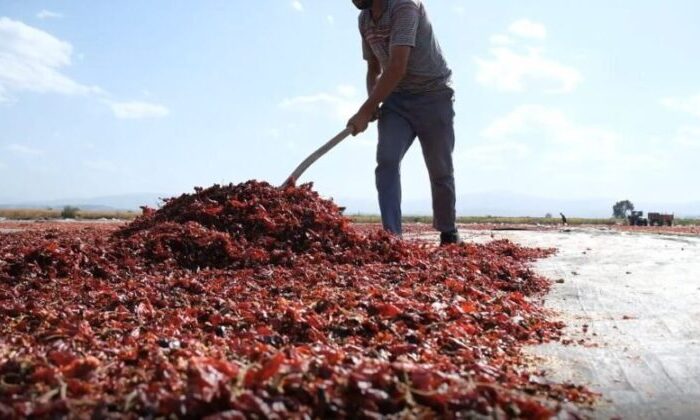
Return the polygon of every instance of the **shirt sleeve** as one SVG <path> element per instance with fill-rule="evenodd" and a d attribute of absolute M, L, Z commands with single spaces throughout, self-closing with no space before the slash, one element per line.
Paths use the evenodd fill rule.
<path fill-rule="evenodd" d="M 362 55 L 364 60 L 369 60 L 373 58 L 373 53 L 370 46 L 365 37 L 363 27 L 364 27 L 363 14 L 360 14 L 358 21 L 358 25 L 361 38 L 362 46 Z"/>
<path fill-rule="evenodd" d="M 418 5 L 412 1 L 406 1 L 396 6 L 392 13 L 391 20 L 391 30 L 390 47 L 398 45 L 415 47 L 416 43 L 416 39 L 420 18 L 420 10 Z"/>
<path fill-rule="evenodd" d="M 373 58 L 374 57 L 373 53 L 369 44 L 363 36 L 362 39 L 362 51 L 363 59 L 365 60 L 369 60 Z"/>

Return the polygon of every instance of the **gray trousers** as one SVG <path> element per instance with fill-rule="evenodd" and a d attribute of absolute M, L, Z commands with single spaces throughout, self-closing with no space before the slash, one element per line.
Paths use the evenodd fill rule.
<path fill-rule="evenodd" d="M 378 192 L 380 210 L 384 229 L 395 234 L 401 234 L 401 184 L 400 173 L 401 161 L 413 142 L 418 136 L 431 182 L 433 217 L 433 227 L 440 232 L 447 232 L 455 229 L 455 187 L 452 154 L 455 145 L 453 104 L 455 91 L 448 89 L 421 94 L 393 93 L 383 102 L 378 123 L 379 139 L 377 149 L 376 185 Z"/>

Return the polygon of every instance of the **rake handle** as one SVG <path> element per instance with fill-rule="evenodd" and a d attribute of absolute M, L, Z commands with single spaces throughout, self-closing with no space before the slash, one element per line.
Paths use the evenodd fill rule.
<path fill-rule="evenodd" d="M 333 148 L 353 133 L 353 127 L 347 127 L 342 131 L 326 143 L 320 147 L 305 159 L 292 173 L 282 185 L 281 187 L 292 185 L 295 185 L 296 182 L 305 171 L 315 162 Z"/>

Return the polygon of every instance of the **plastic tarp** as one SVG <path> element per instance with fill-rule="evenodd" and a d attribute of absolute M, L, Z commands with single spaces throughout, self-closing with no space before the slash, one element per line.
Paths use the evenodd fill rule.
<path fill-rule="evenodd" d="M 547 379 L 584 384 L 603 395 L 593 414 L 597 419 L 618 416 L 625 418 L 674 419 L 700 418 L 700 237 L 626 233 L 605 229 L 583 228 L 560 231 L 465 232 L 466 239 L 485 240 L 507 238 L 524 245 L 559 248 L 557 255 L 538 262 L 535 267 L 538 272 L 558 281 L 546 298 L 546 306 L 556 311 L 559 318 L 567 323 L 567 335 L 575 341 L 573 345 L 557 343 L 531 347 L 527 350 L 534 358 L 536 368 L 547 370 Z M 584 345 L 575 343 L 584 338 Z"/>

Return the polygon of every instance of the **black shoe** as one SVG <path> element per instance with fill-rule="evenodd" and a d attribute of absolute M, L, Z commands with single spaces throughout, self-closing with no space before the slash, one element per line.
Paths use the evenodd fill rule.
<path fill-rule="evenodd" d="M 453 244 L 459 244 L 463 242 L 460 239 L 459 234 L 457 230 L 453 230 L 455 231 L 443 232 L 440 235 L 440 246 L 443 246 Z"/>

